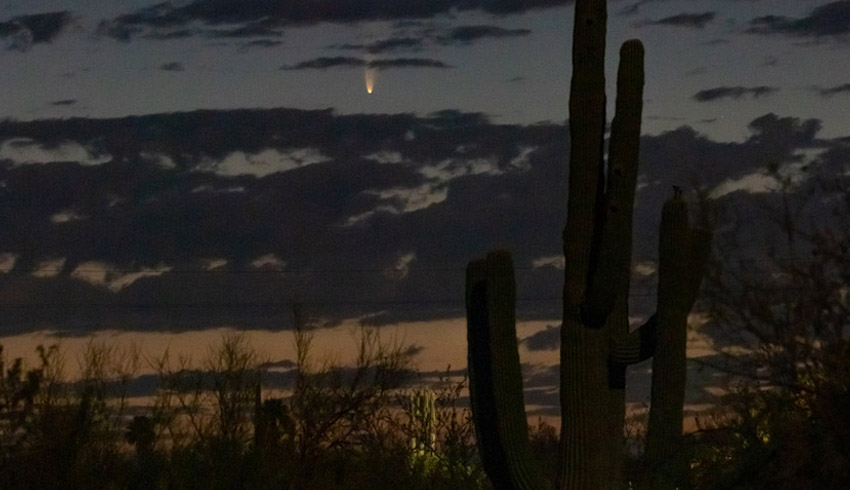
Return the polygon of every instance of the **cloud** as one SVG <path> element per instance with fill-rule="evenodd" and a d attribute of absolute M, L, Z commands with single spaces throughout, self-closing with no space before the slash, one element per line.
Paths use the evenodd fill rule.
<path fill-rule="evenodd" d="M 108 162 L 112 157 L 108 154 L 102 154 L 93 150 L 92 148 L 73 141 L 66 140 L 44 144 L 29 138 L 11 138 L 0 143 L 0 160 L 7 160 L 17 165 L 45 164 L 59 162 L 76 162 L 82 165 L 98 165 Z"/>
<path fill-rule="evenodd" d="M 166 272 L 170 271 L 170 268 L 161 266 L 157 268 L 143 268 L 137 271 L 129 270 L 120 270 L 113 266 L 102 262 L 94 261 L 80 263 L 70 274 L 70 277 L 80 280 L 93 285 L 105 287 L 113 292 L 118 292 L 144 277 L 156 277 Z"/>
<path fill-rule="evenodd" d="M 549 267 L 563 270 L 565 266 L 565 261 L 563 255 L 552 255 L 554 256 L 542 257 L 536 258 L 532 260 L 532 267 L 534 268 Z"/>
<path fill-rule="evenodd" d="M 451 68 L 451 66 L 441 61 L 437 60 L 422 58 L 396 58 L 392 59 L 385 59 L 375 60 L 368 63 L 368 66 L 379 70 L 393 68 Z"/>
<path fill-rule="evenodd" d="M 443 44 L 452 44 L 456 43 L 467 44 L 485 38 L 500 38 L 528 36 L 532 32 L 528 29 L 506 29 L 501 27 L 490 25 L 466 25 L 454 28 L 438 38 L 439 42 Z"/>
<path fill-rule="evenodd" d="M 198 23 L 208 26 L 241 25 L 247 28 L 248 35 L 263 35 L 274 34 L 274 28 L 296 25 L 309 25 L 325 22 L 344 23 L 415 19 L 428 19 L 458 11 L 477 10 L 499 15 L 513 14 L 532 10 L 556 7 L 568 4 L 571 0 L 450 0 L 438 2 L 411 2 L 407 0 L 319 0 L 307 2 L 281 2 L 277 0 L 254 0 L 236 3 L 226 0 L 196 0 L 188 3 L 174 4 L 166 2 L 125 14 L 102 22 L 100 32 L 125 41 L 143 32 L 169 30 Z"/>
<path fill-rule="evenodd" d="M 561 344 L 561 340 L 560 336 L 561 330 L 560 326 L 547 325 L 545 329 L 537 332 L 521 340 L 521 342 L 529 351 L 557 350 Z"/>
<path fill-rule="evenodd" d="M 251 266 L 263 270 L 283 270 L 286 264 L 286 263 L 274 254 L 270 253 L 257 258 L 251 262 Z"/>
<path fill-rule="evenodd" d="M 250 155 L 240 151 L 233 152 L 220 161 L 208 161 L 199 166 L 198 170 L 205 171 L 210 171 L 218 175 L 230 177 L 251 175 L 257 177 L 262 177 L 279 172 L 285 172 L 305 166 L 329 161 L 331 159 L 314 148 L 292 148 L 285 151 L 274 149 L 267 149 Z"/>
<path fill-rule="evenodd" d="M 709 199 L 718 199 L 731 193 L 741 191 L 748 193 L 763 193 L 772 192 L 780 189 L 781 185 L 771 176 L 761 171 L 736 179 L 729 179 L 723 182 L 712 190 L 708 195 Z"/>
<path fill-rule="evenodd" d="M 77 220 L 86 219 L 86 217 L 79 214 L 72 210 L 64 210 L 55 214 L 50 217 L 50 222 L 54 224 L 59 224 Z"/>
<path fill-rule="evenodd" d="M 539 245 L 519 239 L 494 216 L 530 215 L 535 207 L 564 195 L 559 183 L 544 176 L 515 187 L 535 170 L 555 165 L 564 153 L 563 126 L 495 126 L 481 116 L 449 111 L 420 118 L 412 116 L 336 116 L 328 111 L 241 110 L 152 115 L 103 120 L 0 122 L 0 135 L 16 134 L 25 148 L 46 146 L 42 141 L 66 141 L 113 156 L 108 163 L 92 168 L 67 159 L 46 165 L 0 166 L 0 219 L 20 222 L 0 237 L 0 253 L 15 255 L 14 270 L 0 282 L 0 305 L 25 298 L 34 308 L 20 308 L 0 322 L 21 328 L 59 321 L 66 326 L 179 329 L 232 324 L 280 328 L 288 324 L 287 299 L 295 286 L 288 268 L 257 269 L 257 258 L 274 257 L 277 264 L 297 264 L 301 294 L 330 318 L 351 317 L 393 305 L 389 320 L 422 318 L 423 305 L 429 318 L 459 315 L 463 299 L 446 293 L 462 289 L 462 274 L 418 269 L 418 261 L 440 257 L 449 264 L 459 264 L 497 242 L 519 243 L 537 256 L 557 254 L 557 245 L 540 250 Z M 112 271 L 171 270 L 137 279 L 113 292 L 106 277 L 83 276 L 81 264 L 106 263 Z M 64 260 L 51 277 L 24 280 L 36 265 L 53 256 Z M 340 227 L 350 216 L 373 212 L 359 227 Z M 225 267 L 208 272 L 203 256 L 227 260 Z M 446 176 L 427 177 L 420 170 L 441 164 Z M 303 153 L 311 148 L 298 164 L 269 165 Z M 385 270 L 404 269 L 405 273 L 388 285 Z M 486 191 L 500 197 L 494 202 L 474 198 Z M 422 230 L 442 230 L 433 237 L 423 241 Z M 375 161 L 373 155 L 390 155 L 391 164 Z M 61 219 L 59 224 L 43 225 L 72 214 L 86 219 Z M 79 304 L 61 311 L 49 304 Z M 240 192 L 215 192 L 236 187 Z M 382 205 L 395 212 L 379 212 Z M 523 197 L 533 187 L 533 198 Z"/>
<path fill-rule="evenodd" d="M 392 267 L 385 270 L 383 275 L 390 280 L 402 280 L 409 274 L 410 266 L 416 259 L 416 254 L 413 252 L 408 252 L 400 256 L 397 261 Z"/>
<path fill-rule="evenodd" d="M 814 90 L 822 97 L 829 97 L 841 94 L 850 93 L 850 83 L 847 83 L 835 86 L 823 88 L 819 87 L 815 87 Z"/>
<path fill-rule="evenodd" d="M 328 111 L 260 109 L 200 111 L 106 119 L 0 121 L 0 219 L 8 225 L 0 240 L 0 287 L 1 325 L 5 332 L 22 332 L 55 324 L 60 331 L 103 326 L 127 330 L 180 330 L 231 325 L 282 330 L 290 326 L 289 298 L 299 295 L 322 323 L 361 318 L 380 323 L 462 317 L 465 263 L 497 246 L 511 249 L 517 269 L 517 316 L 554 323 L 561 313 L 558 295 L 563 279 L 560 244 L 566 204 L 564 156 L 570 152 L 564 124 L 498 125 L 480 114 L 445 111 L 429 115 L 341 115 Z M 744 142 L 715 142 L 687 127 L 641 138 L 641 178 L 635 213 L 635 263 L 657 261 L 657 229 L 662 203 L 670 194 L 670 185 L 697 185 L 707 193 L 729 180 L 739 190 L 718 197 L 717 204 L 741 212 L 750 240 L 773 240 L 773 231 L 752 216 L 752 198 L 769 205 L 776 194 L 741 184 L 774 161 L 786 170 L 815 161 L 834 178 L 850 168 L 850 154 L 844 141 L 818 138 L 820 122 L 767 114 L 750 122 L 751 136 Z M 653 288 L 638 282 L 650 269 L 635 268 L 632 314 L 645 314 L 654 310 Z M 33 163 L 35 152 L 65 147 L 65 156 L 44 155 L 42 165 L 22 164 L 19 151 Z M 97 166 L 88 163 L 94 155 L 110 157 Z M 808 192 L 805 179 L 792 192 Z M 532 347 L 543 334 L 525 343 Z"/>
<path fill-rule="evenodd" d="M 337 46 L 338 49 L 355 50 L 364 50 L 372 54 L 375 54 L 402 49 L 416 49 L 421 47 L 424 43 L 424 39 L 409 37 L 392 37 L 387 39 L 376 41 L 369 44 L 352 44 L 348 43 Z"/>
<path fill-rule="evenodd" d="M 166 71 L 181 72 L 186 70 L 183 64 L 179 62 L 170 62 L 164 64 L 159 67 L 161 70 Z"/>
<path fill-rule="evenodd" d="M 46 259 L 43 259 L 38 262 L 30 274 L 34 277 L 45 278 L 54 277 L 61 273 L 66 261 L 66 258 L 50 258 Z"/>
<path fill-rule="evenodd" d="M 413 212 L 422 210 L 446 200 L 447 196 L 447 188 L 443 186 L 438 186 L 428 183 L 415 188 L 393 188 L 382 190 L 370 190 L 364 192 L 378 197 L 378 202 L 372 210 L 349 217 L 345 220 L 344 226 L 356 226 L 367 222 L 378 213 L 400 214 Z"/>
<path fill-rule="evenodd" d="M 658 20 L 648 21 L 642 24 L 649 25 L 665 25 L 687 27 L 702 29 L 709 23 L 713 22 L 716 17 L 716 12 L 705 12 L 701 13 L 685 13 L 667 17 Z"/>
<path fill-rule="evenodd" d="M 375 153 L 365 156 L 365 158 L 370 159 L 379 163 L 390 164 L 399 164 L 403 162 L 403 157 L 401 153 L 396 151 L 380 151 Z"/>
<path fill-rule="evenodd" d="M 194 35 L 195 31 L 188 29 L 171 29 L 167 30 L 160 30 L 148 33 L 143 36 L 147 39 L 162 40 L 185 39 Z M 113 36 L 120 40 L 127 41 L 129 40 L 129 33 L 125 36 Z M 101 25 L 98 30 L 99 34 L 103 34 L 102 30 L 105 26 Z"/>
<path fill-rule="evenodd" d="M 447 45 L 468 45 L 484 39 L 494 39 L 526 36 L 532 34 L 530 29 L 509 29 L 493 25 L 463 25 L 452 28 L 440 28 L 432 27 L 413 34 L 402 35 L 376 41 L 366 44 L 359 44 L 347 43 L 335 46 L 339 49 L 352 50 L 360 50 L 373 54 L 402 50 L 418 50 L 428 44 Z"/>
<path fill-rule="evenodd" d="M 69 11 L 58 11 L 54 12 L 15 17 L 5 22 L 0 22 L 0 36 L 9 39 L 11 48 L 25 51 L 35 44 L 52 42 L 71 22 L 72 18 Z"/>
<path fill-rule="evenodd" d="M 759 17 L 752 19 L 746 32 L 758 34 L 783 34 L 795 36 L 820 38 L 827 37 L 842 37 L 850 33 L 850 0 L 841 0 L 816 7 L 807 16 L 799 18 L 792 18 L 772 15 Z"/>
<path fill-rule="evenodd" d="M 367 67 L 381 70 L 393 68 L 452 68 L 442 61 L 423 58 L 395 58 L 367 61 L 359 58 L 338 56 L 336 57 L 321 57 L 303 61 L 291 66 L 287 65 L 281 68 L 287 70 L 324 69 L 339 67 Z"/>
<path fill-rule="evenodd" d="M 243 48 L 251 48 L 255 47 L 268 48 L 278 46 L 282 44 L 282 41 L 277 40 L 260 39 L 256 40 L 252 40 L 242 45 Z"/>
<path fill-rule="evenodd" d="M 266 22 L 261 21 L 259 22 L 252 22 L 240 27 L 229 29 L 212 29 L 204 32 L 207 37 L 218 38 L 235 38 L 258 37 L 280 37 L 284 34 L 280 30 L 274 29 Z"/>
<path fill-rule="evenodd" d="M 652 0 L 640 0 L 622 8 L 619 14 L 625 16 L 635 15 L 639 13 L 640 9 L 643 5 L 647 3 Z"/>
<path fill-rule="evenodd" d="M 294 65 L 281 67 L 282 69 L 291 70 L 318 69 L 325 69 L 335 67 L 361 67 L 366 65 L 366 61 L 361 58 L 337 56 L 335 57 L 320 57 L 300 62 Z"/>
<path fill-rule="evenodd" d="M 736 86 L 723 86 L 699 91 L 691 97 L 698 102 L 709 102 L 725 98 L 738 99 L 748 95 L 757 98 L 777 92 L 779 89 L 775 87 L 765 86 L 750 87 Z"/>

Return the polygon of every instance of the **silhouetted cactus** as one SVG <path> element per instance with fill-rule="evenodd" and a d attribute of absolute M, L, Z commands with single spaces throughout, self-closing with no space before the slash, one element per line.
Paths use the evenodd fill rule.
<path fill-rule="evenodd" d="M 651 419 L 655 421 L 650 437 L 670 439 L 667 444 L 649 442 L 650 454 L 667 455 L 681 437 L 685 363 L 683 343 L 687 318 L 701 281 L 707 253 L 708 235 L 690 229 L 685 204 L 678 190 L 662 210 L 658 310 L 639 330 L 628 332 L 628 299 L 631 265 L 632 216 L 637 178 L 643 83 L 643 47 L 639 40 L 626 41 L 621 48 L 618 74 L 616 112 L 612 123 L 607 167 L 603 155 L 605 123 L 604 60 L 607 8 L 605 0 L 576 0 L 570 109 L 571 143 L 567 223 L 564 230 L 565 282 L 560 367 L 561 430 L 559 488 L 572 490 L 620 488 L 622 479 L 625 369 L 629 365 L 649 358 L 656 350 L 656 340 L 664 343 L 655 370 Z M 507 251 L 496 251 L 468 265 L 466 290 L 471 401 L 483 464 L 496 489 L 536 489 L 549 487 L 528 457 L 527 426 L 515 329 L 515 290 L 511 257 Z"/>
<path fill-rule="evenodd" d="M 411 435 L 410 440 L 411 450 L 416 457 L 424 457 L 435 452 L 436 448 L 436 420 L 437 416 L 434 392 L 427 390 L 418 390 L 411 395 L 408 400 L 408 411 Z"/>
<path fill-rule="evenodd" d="M 687 208 L 677 189 L 673 198 L 664 204 L 660 234 L 659 251 L 660 256 L 657 312 L 658 326 L 658 339 L 652 362 L 652 381 L 651 404 L 647 438 L 646 455 L 647 464 L 646 487 L 659 490 L 681 488 L 685 470 L 685 462 L 681 457 L 681 437 L 683 426 L 683 406 L 686 383 L 686 360 L 687 317 L 696 298 L 710 247 L 710 234 L 704 230 L 689 230 Z"/>

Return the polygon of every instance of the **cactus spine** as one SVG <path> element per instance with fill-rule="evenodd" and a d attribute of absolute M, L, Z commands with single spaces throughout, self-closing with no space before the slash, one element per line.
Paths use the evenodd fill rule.
<path fill-rule="evenodd" d="M 603 155 L 605 120 L 604 68 L 606 0 L 577 0 L 575 9 L 570 114 L 571 145 L 567 221 L 563 234 L 565 263 L 560 369 L 561 430 L 559 488 L 573 490 L 614 489 L 621 485 L 626 366 L 652 357 L 658 342 L 664 343 L 654 378 L 652 408 L 657 428 L 651 431 L 649 447 L 654 448 L 651 438 L 681 439 L 681 400 L 684 396 L 685 348 L 666 347 L 671 341 L 681 346 L 688 317 L 703 275 L 708 236 L 689 227 L 685 203 L 677 191 L 663 209 L 659 266 L 660 283 L 657 311 L 638 331 L 628 331 L 628 299 L 631 265 L 632 217 L 637 177 L 643 82 L 643 47 L 639 40 L 626 41 L 620 50 L 615 118 L 612 123 L 607 167 Z M 466 292 L 471 400 L 483 464 L 496 489 L 542 489 L 548 486 L 529 458 L 521 374 L 515 334 L 515 290 L 511 257 L 507 251 L 496 251 L 468 265 Z M 676 442 L 658 444 L 654 454 L 669 455 Z"/>

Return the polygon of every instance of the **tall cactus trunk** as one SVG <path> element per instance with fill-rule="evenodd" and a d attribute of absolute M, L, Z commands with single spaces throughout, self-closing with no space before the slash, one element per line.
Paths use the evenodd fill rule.
<path fill-rule="evenodd" d="M 561 401 L 562 419 L 560 489 L 603 489 L 618 486 L 622 467 L 622 440 L 625 406 L 625 364 L 617 362 L 608 354 L 612 338 L 624 338 L 628 333 L 628 296 L 631 255 L 632 216 L 637 170 L 643 87 L 643 47 L 639 41 L 628 41 L 621 47 L 615 116 L 612 127 L 607 175 L 603 155 L 605 116 L 604 66 L 606 1 L 577 1 L 574 23 L 573 54 L 573 76 L 570 99 L 570 119 L 571 149 L 567 222 L 564 231 L 565 276 L 564 299 L 564 320 L 561 335 Z"/>
<path fill-rule="evenodd" d="M 608 490 L 622 486 L 625 367 L 653 356 L 659 329 L 667 349 L 658 361 L 661 374 L 651 402 L 669 415 L 656 417 L 659 437 L 680 440 L 685 364 L 684 348 L 672 348 L 682 342 L 687 316 L 695 300 L 707 254 L 707 236 L 689 228 L 687 210 L 678 192 L 665 206 L 663 214 L 658 311 L 636 332 L 629 332 L 628 299 L 631 268 L 632 218 L 637 178 L 643 83 L 643 46 L 637 39 L 624 42 L 620 54 L 615 115 L 612 123 L 607 166 L 604 157 L 605 107 L 604 68 L 606 0 L 576 0 L 573 47 L 573 74 L 570 99 L 570 130 L 571 142 L 567 220 L 563 234 L 565 263 L 560 364 L 561 433 L 558 487 L 565 490 Z M 547 489 L 547 484 L 528 456 L 527 423 L 523 403 L 522 382 L 515 330 L 513 266 L 508 251 L 494 251 L 484 259 L 471 262 L 467 270 L 467 306 L 471 403 L 484 467 L 496 489 Z M 667 446 L 662 446 L 652 454 L 670 454 Z M 678 404 L 678 412 L 663 408 Z"/>

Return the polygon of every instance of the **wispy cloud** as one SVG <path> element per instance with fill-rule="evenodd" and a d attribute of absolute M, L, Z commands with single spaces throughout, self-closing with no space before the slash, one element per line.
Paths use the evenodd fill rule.
<path fill-rule="evenodd" d="M 389 51 L 404 49 L 417 49 L 423 45 L 423 39 L 411 37 L 393 37 L 381 40 L 366 44 L 353 44 L 349 43 L 335 46 L 340 49 L 353 50 L 363 50 L 373 54 L 377 54 Z"/>
<path fill-rule="evenodd" d="M 320 57 L 300 62 L 294 65 L 284 65 L 281 69 L 288 70 L 323 69 L 338 67 L 361 67 L 366 65 L 366 61 L 362 59 L 354 57 L 349 57 L 337 56 L 335 57 Z"/>
<path fill-rule="evenodd" d="M 649 0 L 640 0 L 630 4 L 626 6 L 620 10 L 620 14 L 626 16 L 635 15 L 640 12 L 640 8 Z"/>
<path fill-rule="evenodd" d="M 460 26 L 450 30 L 447 34 L 439 37 L 438 41 L 444 44 L 453 44 L 457 43 L 466 44 L 480 39 L 489 38 L 502 38 L 528 36 L 532 31 L 528 29 L 508 29 L 491 25 L 468 25 L 464 26 Z"/>
<path fill-rule="evenodd" d="M 247 42 L 241 46 L 244 48 L 252 48 L 256 47 L 263 48 L 268 48 L 278 46 L 282 44 L 282 41 L 276 40 L 262 39 L 258 39 Z"/>
<path fill-rule="evenodd" d="M 281 69 L 288 70 L 325 69 L 339 67 L 367 67 L 381 70 L 392 68 L 450 68 L 452 67 L 441 61 L 432 59 L 422 58 L 399 58 L 383 59 L 368 61 L 360 58 L 352 57 L 336 56 L 338 57 L 320 57 L 300 62 L 294 65 L 285 65 Z"/>
<path fill-rule="evenodd" d="M 166 71 L 180 72 L 185 71 L 185 67 L 182 63 L 178 62 L 170 62 L 162 65 L 160 67 L 161 70 Z"/>
<path fill-rule="evenodd" d="M 435 28 L 425 29 L 419 32 L 408 32 L 402 35 L 398 35 L 366 44 L 348 43 L 334 46 L 339 49 L 359 50 L 374 54 L 402 50 L 418 50 L 428 45 L 467 45 L 487 39 L 497 39 L 521 37 L 530 35 L 532 31 L 526 28 L 510 29 L 494 25 L 479 24 L 477 25 L 463 25 L 452 28 Z"/>
<path fill-rule="evenodd" d="M 714 21 L 716 17 L 716 12 L 704 12 L 702 13 L 684 13 L 662 18 L 657 20 L 652 20 L 644 22 L 638 23 L 638 25 L 662 25 L 688 27 L 702 29 L 708 24 Z"/>
<path fill-rule="evenodd" d="M 451 68 L 451 66 L 441 61 L 437 60 L 422 58 L 396 58 L 392 59 L 385 59 L 375 60 L 368 63 L 368 67 L 379 69 L 395 68 L 416 67 L 439 68 Z"/>
<path fill-rule="evenodd" d="M 750 96 L 757 98 L 777 92 L 779 89 L 775 87 L 765 86 L 750 87 L 736 86 L 723 86 L 699 91 L 691 97 L 698 102 L 709 102 L 725 98 L 734 99 L 739 99 L 745 96 Z"/>
<path fill-rule="evenodd" d="M 431 18 L 454 11 L 469 11 L 476 10 L 501 15 L 519 13 L 531 10 L 555 7 L 568 4 L 572 0 L 452 0 L 437 2 L 411 2 L 407 0 L 366 0 L 362 1 L 340 0 L 318 0 L 307 2 L 282 2 L 278 0 L 253 0 L 249 2 L 236 2 L 217 0 L 197 0 L 187 3 L 175 4 L 165 2 L 106 20 L 101 23 L 100 33 L 123 40 L 155 32 L 166 32 L 192 25 L 201 24 L 230 36 L 262 36 L 277 35 L 280 27 L 295 25 L 310 25 L 323 22 L 350 23 L 365 21 L 375 21 Z M 221 31 L 221 26 L 242 26 L 229 31 Z"/>
<path fill-rule="evenodd" d="M 813 90 L 817 92 L 820 96 L 825 97 L 830 97 L 835 95 L 844 94 L 850 93 L 850 83 L 843 84 L 831 87 L 814 87 Z"/>

